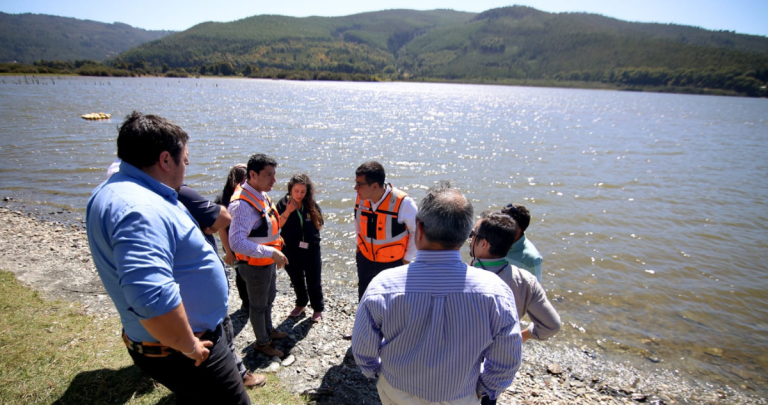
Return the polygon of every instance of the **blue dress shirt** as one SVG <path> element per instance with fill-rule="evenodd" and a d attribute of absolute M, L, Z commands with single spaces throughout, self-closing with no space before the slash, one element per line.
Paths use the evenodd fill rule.
<path fill-rule="evenodd" d="M 94 190 L 87 206 L 86 221 L 88 241 L 95 265 L 108 293 L 116 306 L 126 333 L 131 340 L 157 342 L 140 323 L 140 319 L 150 319 L 167 313 L 183 302 L 189 323 L 195 333 L 214 329 L 227 316 L 228 286 L 222 263 L 214 249 L 206 240 L 189 213 L 177 199 L 177 192 L 154 179 L 139 169 L 123 161 L 118 172 Z"/>
<path fill-rule="evenodd" d="M 462 264 L 459 250 L 431 251 L 419 250 L 413 263 L 381 272 L 369 285 L 358 307 L 353 333 L 352 349 L 356 362 L 366 376 L 371 377 L 382 374 L 392 387 L 432 402 L 451 401 L 480 392 L 495 400 L 512 382 L 522 358 L 522 341 L 513 292 L 494 274 Z"/>

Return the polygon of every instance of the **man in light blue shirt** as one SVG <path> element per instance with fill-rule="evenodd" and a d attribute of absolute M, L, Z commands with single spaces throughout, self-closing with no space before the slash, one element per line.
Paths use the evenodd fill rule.
<path fill-rule="evenodd" d="M 519 268 L 526 270 L 535 276 L 540 284 L 542 281 L 542 257 L 534 245 L 526 238 L 525 231 L 530 224 L 531 216 L 530 212 L 525 206 L 518 204 L 509 204 L 500 211 L 514 219 L 518 226 L 518 233 L 516 238 L 505 259 L 511 264 Z"/>
<path fill-rule="evenodd" d="M 416 219 L 415 243 L 418 250 L 414 262 L 380 273 L 367 288 L 358 307 L 352 341 L 352 349 L 356 362 L 366 376 L 379 378 L 377 387 L 383 404 L 414 404 L 423 401 L 457 404 L 479 404 L 481 394 L 494 399 L 510 385 L 520 364 L 522 340 L 514 296 L 510 288 L 492 273 L 463 264 L 459 251 L 473 227 L 473 207 L 460 192 L 444 184 L 429 191 L 422 201 Z"/>
<path fill-rule="evenodd" d="M 109 295 L 117 308 L 124 328 L 123 340 L 135 364 L 146 373 L 175 393 L 178 403 L 198 403 L 205 400 L 215 403 L 250 404 L 222 328 L 222 322 L 227 314 L 228 286 L 222 262 L 189 213 L 177 199 L 188 162 L 187 135 L 180 127 L 160 117 L 133 112 L 122 125 L 117 140 L 120 170 L 94 190 L 87 206 L 87 234 L 94 263 Z"/>

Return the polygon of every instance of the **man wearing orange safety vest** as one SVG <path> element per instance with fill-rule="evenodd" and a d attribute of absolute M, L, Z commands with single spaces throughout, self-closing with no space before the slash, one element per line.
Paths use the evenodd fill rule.
<path fill-rule="evenodd" d="M 356 258 L 358 278 L 358 296 L 362 297 L 368 285 L 381 271 L 406 264 L 413 260 L 416 253 L 414 237 L 416 226 L 415 220 L 418 208 L 412 198 L 402 191 L 385 182 L 385 171 L 382 165 L 373 160 L 360 165 L 355 172 L 357 197 L 355 206 L 356 250 Z"/>
<path fill-rule="evenodd" d="M 232 219 L 228 236 L 231 248 L 235 252 L 239 265 L 239 271 L 246 284 L 249 298 L 249 316 L 256 338 L 254 349 L 269 356 L 283 357 L 284 353 L 273 346 L 273 340 L 286 337 L 287 333 L 274 330 L 271 321 L 271 312 L 276 293 L 276 269 L 284 267 L 288 261 L 281 251 L 282 247 L 278 214 L 267 192 L 271 191 L 275 181 L 277 163 L 274 159 L 264 154 L 254 154 L 249 160 L 246 168 L 248 173 L 246 181 L 237 187 L 231 199 L 229 209 Z"/>

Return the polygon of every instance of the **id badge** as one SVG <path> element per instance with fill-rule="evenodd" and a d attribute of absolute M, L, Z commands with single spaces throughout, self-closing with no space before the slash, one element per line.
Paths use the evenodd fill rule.
<path fill-rule="evenodd" d="M 303 249 L 308 249 L 308 245 L 309 246 L 307 242 L 302 241 L 302 242 L 299 243 L 299 247 Z"/>

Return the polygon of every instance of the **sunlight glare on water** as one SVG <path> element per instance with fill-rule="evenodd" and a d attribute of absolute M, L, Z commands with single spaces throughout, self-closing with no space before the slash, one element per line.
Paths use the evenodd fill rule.
<path fill-rule="evenodd" d="M 0 87 L 0 190 L 17 200 L 71 208 L 82 213 L 90 191 L 105 178 L 106 167 L 114 160 L 117 126 L 132 109 L 161 115 L 181 125 L 191 136 L 187 183 L 211 199 L 220 190 L 231 166 L 260 151 L 278 160 L 278 184 L 271 195 L 280 196 L 291 173 L 306 172 L 314 179 L 327 222 L 323 232 L 324 280 L 329 283 L 354 283 L 353 181 L 355 167 L 367 160 L 379 160 L 388 171 L 388 180 L 419 200 L 437 180 L 449 179 L 471 199 L 477 214 L 488 208 L 497 210 L 512 201 L 526 204 L 534 215 L 527 234 L 544 256 L 544 285 L 564 320 L 564 330 L 556 339 L 628 357 L 639 366 L 678 368 L 725 384 L 751 380 L 751 385 L 768 387 L 768 322 L 767 273 L 768 185 L 764 180 L 768 159 L 768 100 L 579 90 L 436 84 L 293 82 L 237 79 L 179 79 L 57 78 L 55 85 L 25 85 L 23 80 L 8 78 Z M 82 121 L 78 115 L 98 111 L 112 113 L 113 119 L 101 122 Z"/>

